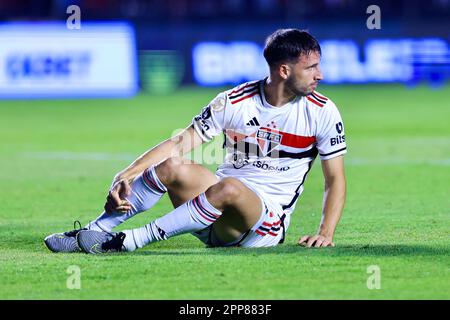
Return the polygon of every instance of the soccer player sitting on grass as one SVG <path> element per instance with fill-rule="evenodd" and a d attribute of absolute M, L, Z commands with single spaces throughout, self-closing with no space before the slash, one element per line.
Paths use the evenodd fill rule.
<path fill-rule="evenodd" d="M 333 236 L 344 206 L 346 192 L 343 155 L 346 151 L 344 128 L 338 109 L 332 101 L 314 90 L 323 78 L 320 67 L 321 49 L 315 38 L 305 31 L 294 29 L 282 29 L 268 36 L 264 50 L 264 56 L 270 68 L 270 75 L 265 79 L 246 83 L 221 93 L 193 119 L 192 124 L 175 137 L 166 140 L 146 152 L 115 177 L 102 214 L 83 228 L 63 233 L 53 234 L 45 238 L 45 245 L 54 252 L 75 252 L 100 253 L 135 250 L 157 241 L 165 240 L 180 234 L 191 233 L 208 246 L 270 247 L 282 243 L 289 227 L 291 215 L 303 190 L 305 179 L 317 155 L 320 156 L 325 183 L 322 218 L 317 234 L 302 236 L 298 244 L 308 247 L 334 247 Z M 225 138 L 226 158 L 214 174 L 204 167 L 184 158 L 185 154 L 223 132 Z M 174 210 L 142 227 L 113 233 L 114 228 L 135 215 L 151 208 L 167 192 L 174 207 Z"/>

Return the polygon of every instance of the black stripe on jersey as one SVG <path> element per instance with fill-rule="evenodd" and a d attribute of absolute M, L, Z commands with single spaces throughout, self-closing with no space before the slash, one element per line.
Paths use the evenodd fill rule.
<path fill-rule="evenodd" d="M 290 203 L 282 206 L 282 210 L 288 209 L 289 208 L 293 206 L 299 196 L 299 190 L 304 183 L 307 175 L 312 167 L 313 163 L 315 159 L 313 159 L 308 165 L 308 170 L 306 171 L 300 184 L 297 188 L 295 192 L 295 194 Z"/>
<path fill-rule="evenodd" d="M 342 151 L 348 149 L 345 147 L 343 148 L 342 148 L 338 150 L 325 154 L 320 154 L 320 156 L 328 156 Z"/>
<path fill-rule="evenodd" d="M 324 104 L 326 104 L 327 100 L 323 99 L 319 97 L 313 93 L 311 93 L 311 94 L 315 99 Z"/>
<path fill-rule="evenodd" d="M 243 91 L 232 96 L 229 96 L 230 101 L 232 99 L 233 99 L 237 98 L 244 95 L 244 94 L 252 92 L 257 88 L 257 83 L 252 85 L 251 85 Z"/>
<path fill-rule="evenodd" d="M 232 89 L 231 90 L 229 94 L 230 95 L 236 94 L 241 92 L 243 90 L 250 87 L 255 85 L 257 81 L 252 81 L 238 86 Z"/>
<path fill-rule="evenodd" d="M 318 151 L 316 147 L 314 147 L 306 151 L 298 153 L 293 153 L 282 150 L 278 150 L 279 158 L 287 158 L 300 159 L 310 157 L 316 158 Z M 270 152 L 269 155 L 270 157 L 272 152 Z"/>

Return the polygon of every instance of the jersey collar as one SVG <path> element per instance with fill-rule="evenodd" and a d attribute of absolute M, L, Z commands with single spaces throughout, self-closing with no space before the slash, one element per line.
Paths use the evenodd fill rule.
<path fill-rule="evenodd" d="M 290 107 L 291 106 L 298 102 L 301 97 L 297 96 L 294 99 L 287 103 L 279 107 L 276 107 L 267 102 L 264 92 L 264 85 L 266 82 L 268 77 L 265 77 L 265 78 L 259 81 L 259 90 L 261 101 L 262 107 L 270 109 L 274 111 L 284 111 Z"/>

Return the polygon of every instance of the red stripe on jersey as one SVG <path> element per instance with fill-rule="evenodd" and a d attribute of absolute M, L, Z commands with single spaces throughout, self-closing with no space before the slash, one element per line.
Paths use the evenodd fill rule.
<path fill-rule="evenodd" d="M 281 145 L 290 147 L 299 148 L 305 148 L 309 146 L 317 140 L 314 136 L 302 136 L 284 132 L 276 130 L 277 129 L 264 128 L 264 131 L 272 132 L 282 134 L 282 136 Z"/>
<path fill-rule="evenodd" d="M 314 91 L 312 92 L 320 98 L 326 101 L 327 99 L 328 101 L 328 98 L 320 94 L 316 91 Z"/>
<path fill-rule="evenodd" d="M 304 148 L 309 146 L 315 142 L 316 138 L 313 136 L 300 136 L 292 134 L 287 133 L 283 133 L 283 137 L 281 142 L 282 145 L 291 147 L 300 148 Z"/>
<path fill-rule="evenodd" d="M 232 101 L 231 104 L 235 104 L 239 102 L 249 98 L 257 94 L 258 94 L 259 90 L 255 90 L 257 91 L 251 93 L 248 95 L 236 100 Z"/>
<path fill-rule="evenodd" d="M 278 235 L 274 233 L 270 231 L 269 230 L 268 234 L 273 236 L 277 236 Z"/>
<path fill-rule="evenodd" d="M 246 84 L 246 85 L 238 89 L 236 89 L 230 92 L 228 95 L 232 95 L 232 94 L 240 92 L 244 90 L 244 89 L 256 84 L 257 84 L 257 82 L 253 82 L 253 83 Z"/>
<path fill-rule="evenodd" d="M 264 222 L 261 224 L 268 227 L 272 227 L 272 224 L 266 223 L 268 222 Z"/>
<path fill-rule="evenodd" d="M 313 99 L 308 96 L 307 95 L 307 99 L 311 102 L 315 104 L 320 107 L 323 107 L 323 104 L 319 102 L 318 101 Z"/>
<path fill-rule="evenodd" d="M 255 232 L 260 235 L 263 236 L 267 235 L 258 230 L 255 231 Z"/>

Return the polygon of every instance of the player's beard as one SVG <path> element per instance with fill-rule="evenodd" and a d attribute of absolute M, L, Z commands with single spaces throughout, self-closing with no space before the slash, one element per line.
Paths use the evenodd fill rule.
<path fill-rule="evenodd" d="M 307 87 L 304 87 L 300 85 L 294 75 L 290 75 L 286 81 L 286 88 L 296 96 L 305 96 L 310 94 L 311 92 L 308 91 Z"/>

